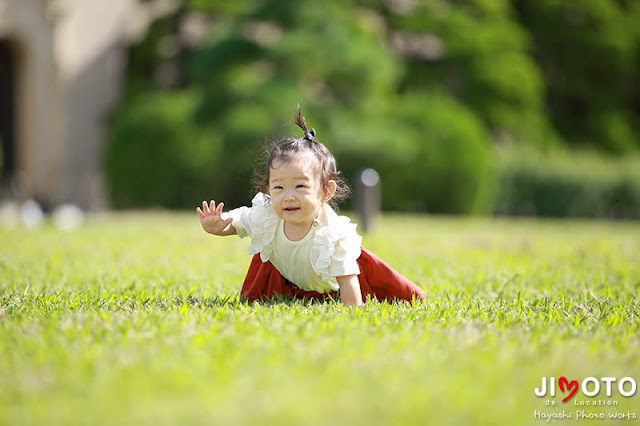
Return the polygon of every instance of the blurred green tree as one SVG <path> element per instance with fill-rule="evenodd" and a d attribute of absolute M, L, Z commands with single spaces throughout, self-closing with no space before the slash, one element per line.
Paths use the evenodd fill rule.
<path fill-rule="evenodd" d="M 418 91 L 431 91 L 435 88 L 441 88 L 462 101 L 480 116 L 491 130 L 493 139 L 497 141 L 525 143 L 541 146 L 557 144 L 557 137 L 545 118 L 544 105 L 545 89 L 542 74 L 530 56 L 531 42 L 529 35 L 518 23 L 510 1 L 504 0 L 471 0 L 448 2 L 438 0 L 412 1 L 391 0 L 382 2 L 374 2 L 385 16 L 391 44 L 406 62 L 408 70 L 402 79 L 400 89 L 402 93 L 412 93 Z"/>
<path fill-rule="evenodd" d="M 489 140 L 482 124 L 476 122 L 473 112 L 459 105 L 445 93 L 435 99 L 426 90 L 406 90 L 398 96 L 400 84 L 406 80 L 404 62 L 387 39 L 388 33 L 384 15 L 377 10 L 358 3 L 301 1 L 295 2 L 268 1 L 232 11 L 244 14 L 240 20 L 237 15 L 212 36 L 204 49 L 194 54 L 195 78 L 204 90 L 203 103 L 198 115 L 199 122 L 213 125 L 224 135 L 225 165 L 230 175 L 224 180 L 232 182 L 232 175 L 250 175 L 252 163 L 246 153 L 267 135 L 275 137 L 300 133 L 296 128 L 282 129 L 282 123 L 290 122 L 295 102 L 303 102 L 311 123 L 323 131 L 320 135 L 337 157 L 348 178 L 365 165 L 374 166 L 382 172 L 383 181 L 394 182 L 382 197 L 386 209 L 414 209 L 455 212 L 487 211 L 487 202 L 478 202 L 478 194 L 485 193 L 493 178 L 490 168 Z M 233 192 L 224 195 L 235 203 L 243 203 L 244 191 L 236 191 L 242 185 L 236 181 Z M 210 2 L 198 1 L 203 11 L 224 13 L 229 11 Z M 429 118 L 429 114 L 438 115 L 442 106 L 443 123 Z M 416 200 L 420 181 L 428 182 Z M 453 116 L 460 113 L 459 121 Z M 474 161 L 467 160 L 475 154 Z"/>
<path fill-rule="evenodd" d="M 138 51 L 132 51 L 132 73 L 139 76 L 130 80 L 131 97 L 123 113 L 116 116 L 107 167 L 111 169 L 112 190 L 129 194 L 114 197 L 117 206 L 154 196 L 161 204 L 180 208 L 184 195 L 198 193 L 202 199 L 214 197 L 225 200 L 229 206 L 245 204 L 252 193 L 251 177 L 269 141 L 301 133 L 291 123 L 296 103 L 302 103 L 309 123 L 320 130 L 319 137 L 335 154 L 347 179 L 364 165 L 379 168 L 386 188 L 383 200 L 385 208 L 465 213 L 490 210 L 489 194 L 495 178 L 492 167 L 490 141 L 484 125 L 474 111 L 441 87 L 410 87 L 405 59 L 389 39 L 388 25 L 381 10 L 356 2 L 350 3 L 334 0 L 320 3 L 307 0 L 288 2 L 277 1 L 224 3 L 204 0 L 194 0 L 176 14 L 200 13 L 208 18 L 208 35 L 190 56 L 190 67 L 184 80 L 189 82 L 189 93 L 174 92 L 158 95 L 147 87 L 163 62 L 151 49 L 169 37 L 175 19 L 170 17 L 158 24 Z M 160 159 L 183 158 L 180 146 L 194 144 L 201 134 L 213 135 L 211 165 L 216 171 L 209 186 L 203 182 L 203 168 L 188 169 L 184 161 L 172 177 L 196 186 L 188 192 L 164 180 L 159 192 L 136 196 L 143 187 L 123 185 L 125 163 L 156 170 L 150 176 L 163 168 L 176 169 Z M 143 158 L 144 151 L 151 148 L 168 152 L 163 156 Z M 127 146 L 132 146 L 128 155 L 137 159 L 119 160 Z M 184 100 L 172 106 L 171 97 Z M 134 144 L 145 145 L 145 149 L 134 148 Z"/>
<path fill-rule="evenodd" d="M 201 10 L 215 14 L 217 21 L 209 39 L 193 58 L 193 77 L 203 92 L 203 101 L 196 116 L 198 123 L 212 125 L 224 140 L 225 169 L 220 178 L 233 185 L 222 195 L 233 204 L 245 203 L 251 191 L 249 181 L 254 167 L 260 167 L 261 148 L 266 147 L 265 138 L 275 140 L 285 136 L 300 136 L 299 129 L 282 124 L 291 122 L 296 103 L 302 103 L 310 123 L 320 130 L 319 138 L 335 151 L 350 141 L 338 139 L 332 124 L 336 115 L 351 126 L 367 126 L 359 118 L 384 106 L 401 72 L 401 64 L 390 54 L 374 21 L 368 11 L 336 1 L 319 2 L 305 1 L 291 2 L 267 1 L 230 9 L 215 2 L 193 2 Z"/>
<path fill-rule="evenodd" d="M 516 0 L 515 4 L 521 21 L 533 36 L 535 47 L 535 58 L 543 70 L 548 93 L 547 104 L 552 123 L 572 145 L 592 146 L 618 153 L 636 150 L 640 147 L 640 88 L 639 82 L 640 68 L 640 3 L 636 1 L 618 0 L 591 0 L 571 1 L 549 0 Z"/>
<path fill-rule="evenodd" d="M 192 205 L 196 200 L 219 190 L 218 170 L 222 167 L 222 147 L 220 136 L 203 126 L 195 126 L 192 117 L 199 102 L 199 96 L 189 91 L 177 92 L 150 92 L 133 100 L 118 112 L 111 130 L 110 141 L 105 158 L 107 176 L 111 193 L 111 200 L 116 206 L 129 208 L 140 207 L 146 208 L 163 206 L 176 208 Z"/>

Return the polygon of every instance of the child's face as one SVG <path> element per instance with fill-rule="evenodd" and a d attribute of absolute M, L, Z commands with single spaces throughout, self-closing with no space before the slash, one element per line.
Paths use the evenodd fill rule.
<path fill-rule="evenodd" d="M 286 161 L 275 161 L 269 172 L 269 191 L 272 201 L 272 205 L 277 215 L 287 223 L 303 228 L 310 227 L 313 221 L 318 215 L 323 203 L 327 200 L 316 172 L 317 161 L 312 154 L 301 154 L 292 157 Z"/>

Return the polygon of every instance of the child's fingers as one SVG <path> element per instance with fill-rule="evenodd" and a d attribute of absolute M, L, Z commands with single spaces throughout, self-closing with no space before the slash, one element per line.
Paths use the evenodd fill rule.
<path fill-rule="evenodd" d="M 224 203 L 222 202 L 220 202 L 217 207 L 216 212 L 217 214 L 221 214 L 223 210 Z"/>
<path fill-rule="evenodd" d="M 205 215 L 210 213 L 208 206 L 206 201 L 203 201 L 202 205 L 203 207 L 202 209 Z"/>
<path fill-rule="evenodd" d="M 204 219 L 205 215 L 201 209 L 200 208 L 199 206 L 197 209 L 197 212 L 202 219 L 203 217 Z"/>
<path fill-rule="evenodd" d="M 209 207 L 212 214 L 215 214 L 215 204 L 214 200 L 212 200 L 210 201 L 210 205 Z"/>

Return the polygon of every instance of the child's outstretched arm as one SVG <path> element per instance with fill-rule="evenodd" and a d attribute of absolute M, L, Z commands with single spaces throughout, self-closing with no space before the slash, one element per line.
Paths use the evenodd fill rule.
<path fill-rule="evenodd" d="M 347 306 L 359 306 L 363 305 L 363 303 L 359 281 L 356 275 L 345 275 L 336 277 L 340 290 L 340 295 L 342 303 Z"/>
<path fill-rule="evenodd" d="M 197 208 L 197 212 L 200 217 L 200 221 L 202 226 L 205 231 L 211 234 L 221 236 L 233 235 L 236 234 L 236 230 L 232 224 L 232 217 L 223 220 L 221 216 L 224 203 L 220 202 L 216 208 L 215 202 L 212 200 L 209 205 L 205 200 L 202 204 L 202 209 Z"/>

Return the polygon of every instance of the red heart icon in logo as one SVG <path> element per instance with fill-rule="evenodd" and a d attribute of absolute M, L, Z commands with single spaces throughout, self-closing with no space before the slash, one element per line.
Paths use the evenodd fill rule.
<path fill-rule="evenodd" d="M 568 392 L 571 388 L 572 389 L 568 396 L 563 399 L 562 402 L 567 402 L 577 391 L 579 386 L 577 381 L 575 380 L 569 382 L 567 378 L 563 376 L 559 379 L 558 383 L 560 388 L 562 392 L 565 392 L 565 385 Z"/>

